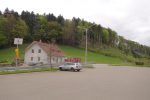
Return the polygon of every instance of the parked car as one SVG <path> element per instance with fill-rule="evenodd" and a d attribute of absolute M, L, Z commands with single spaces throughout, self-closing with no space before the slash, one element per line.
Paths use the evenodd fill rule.
<path fill-rule="evenodd" d="M 67 63 L 63 63 L 65 64 L 59 66 L 59 69 L 60 71 L 65 70 L 75 71 L 79 71 L 83 68 L 82 67 L 80 63 L 76 63 L 68 62 Z"/>

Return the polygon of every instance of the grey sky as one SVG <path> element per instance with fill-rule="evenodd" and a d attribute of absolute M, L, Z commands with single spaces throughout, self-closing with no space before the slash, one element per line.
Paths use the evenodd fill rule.
<path fill-rule="evenodd" d="M 0 10 L 3 11 L 7 7 L 10 9 L 14 9 L 14 10 L 19 12 L 19 13 L 23 10 L 33 11 L 37 13 L 43 14 L 44 12 L 49 13 L 53 13 L 57 16 L 60 14 L 67 18 L 71 19 L 73 17 L 79 17 L 89 21 L 94 22 L 103 26 L 112 28 L 114 30 L 120 35 L 124 36 L 127 39 L 133 40 L 146 45 L 150 46 L 150 5 L 149 7 L 150 1 L 148 0 L 0 0 Z"/>

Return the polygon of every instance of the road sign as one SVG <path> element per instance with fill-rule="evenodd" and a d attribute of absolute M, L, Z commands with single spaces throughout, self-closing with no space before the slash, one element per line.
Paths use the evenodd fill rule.
<path fill-rule="evenodd" d="M 14 40 L 14 44 L 21 45 L 23 43 L 23 39 L 21 38 L 15 38 Z"/>
<path fill-rule="evenodd" d="M 21 38 L 14 38 L 14 44 L 16 44 L 17 46 L 16 50 L 15 48 L 16 60 L 16 68 L 18 66 L 19 54 L 19 50 L 18 45 L 20 45 L 22 45 L 23 41 L 23 39 Z"/>

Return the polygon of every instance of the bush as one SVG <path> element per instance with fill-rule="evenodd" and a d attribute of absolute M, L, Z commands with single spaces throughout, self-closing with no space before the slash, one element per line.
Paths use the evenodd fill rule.
<path fill-rule="evenodd" d="M 1 60 L 0 63 L 8 63 L 8 60 Z"/>
<path fill-rule="evenodd" d="M 144 65 L 144 62 L 135 62 L 136 65 Z"/>

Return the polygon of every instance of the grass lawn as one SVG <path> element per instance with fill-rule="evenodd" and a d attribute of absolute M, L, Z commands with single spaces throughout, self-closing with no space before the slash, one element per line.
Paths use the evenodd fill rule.
<path fill-rule="evenodd" d="M 88 51 L 87 57 L 87 61 L 89 62 L 96 63 L 100 63 L 115 64 L 120 64 L 124 63 L 124 61 L 118 58 L 114 57 L 105 56 L 98 53 L 96 53 Z M 72 47 L 61 45 L 60 46 L 60 47 L 65 53 L 68 57 L 77 57 L 81 58 L 82 62 L 84 62 L 85 52 L 83 49 L 80 49 Z"/>
<path fill-rule="evenodd" d="M 8 63 L 12 63 L 10 62 L 14 61 L 15 57 L 15 48 L 17 47 L 10 47 L 12 48 L 0 49 L 0 61 L 8 61 Z M 23 60 L 24 56 L 25 47 L 27 47 L 27 44 L 26 44 L 19 46 L 20 51 L 20 55 Z"/>
<path fill-rule="evenodd" d="M 144 62 L 144 65 L 141 66 L 144 66 L 149 67 L 150 65 L 150 60 L 146 59 L 141 59 L 143 58 L 139 59 L 132 57 L 134 56 L 124 54 L 121 50 L 114 48 L 109 48 L 107 49 L 103 49 L 99 50 L 99 53 L 92 52 L 88 51 L 88 53 L 87 58 L 88 62 L 97 63 L 110 64 L 116 66 L 138 66 L 136 65 L 135 65 L 135 61 L 140 61 Z M 85 56 L 85 50 L 83 49 L 76 48 L 68 46 L 62 45 L 60 45 L 60 47 L 65 53 L 68 57 L 77 57 L 81 58 L 82 62 L 84 62 Z"/>
<path fill-rule="evenodd" d="M 8 71 L 0 71 L 0 75 L 11 74 L 25 73 L 38 72 L 46 72 L 44 71 L 54 72 L 58 70 L 57 68 L 36 68 L 27 70 L 22 70 Z"/>
<path fill-rule="evenodd" d="M 87 61 L 93 63 L 102 63 L 116 65 L 136 65 L 133 63 L 129 63 L 128 60 L 132 60 L 134 63 L 133 59 L 134 58 L 130 56 L 126 56 L 118 50 L 117 52 L 116 49 L 105 49 L 107 50 L 102 50 L 98 53 L 96 53 L 88 51 L 87 57 Z M 83 49 L 76 48 L 68 46 L 63 45 L 59 45 L 59 47 L 63 50 L 67 57 L 77 57 L 81 58 L 82 62 L 84 62 L 85 52 L 85 50 Z M 14 61 L 15 53 L 15 47 L 10 48 L 0 49 L 0 61 L 4 61 L 7 60 L 9 64 L 10 63 Z M 19 46 L 21 59 L 25 58 L 24 57 L 25 48 L 29 45 L 28 44 L 24 44 L 24 45 Z M 150 65 L 150 61 L 143 60 L 141 60 L 146 62 L 146 66 Z M 112 55 L 114 56 L 106 56 L 108 55 Z M 106 53 L 107 55 L 105 55 Z M 123 58 L 125 59 L 122 59 Z"/>

